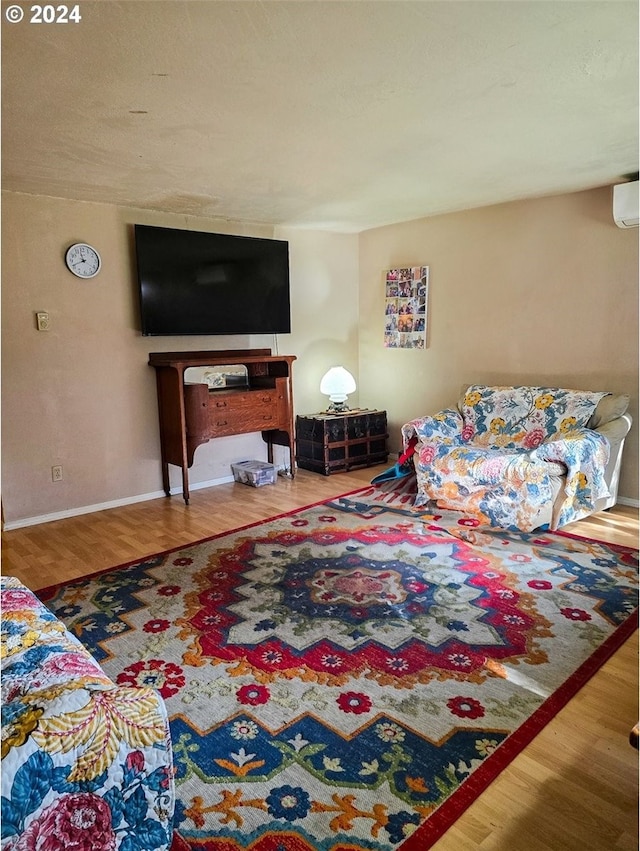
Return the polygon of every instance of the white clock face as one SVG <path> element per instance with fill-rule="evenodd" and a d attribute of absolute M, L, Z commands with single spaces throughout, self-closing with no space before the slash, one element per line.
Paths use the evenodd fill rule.
<path fill-rule="evenodd" d="M 81 243 L 70 246 L 65 255 L 65 261 L 68 268 L 72 273 L 81 278 L 90 278 L 95 276 L 99 272 L 101 264 L 101 258 L 97 251 L 91 246 Z"/>

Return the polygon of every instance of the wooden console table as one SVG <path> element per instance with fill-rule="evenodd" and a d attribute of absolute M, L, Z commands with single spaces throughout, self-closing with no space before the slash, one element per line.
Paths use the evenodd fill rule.
<path fill-rule="evenodd" d="M 273 444 L 288 446 L 291 476 L 295 473 L 292 377 L 292 366 L 295 355 L 273 356 L 270 349 L 210 351 L 149 353 L 149 363 L 156 371 L 160 429 L 163 488 L 168 497 L 170 493 L 168 464 L 174 464 L 182 469 L 183 499 L 189 504 L 188 468 L 192 466 L 195 449 L 213 438 L 259 431 L 267 444 L 268 460 L 273 464 Z M 184 374 L 189 367 L 227 367 L 242 365 L 247 369 L 247 385 L 211 390 L 206 383 L 185 383 Z"/>

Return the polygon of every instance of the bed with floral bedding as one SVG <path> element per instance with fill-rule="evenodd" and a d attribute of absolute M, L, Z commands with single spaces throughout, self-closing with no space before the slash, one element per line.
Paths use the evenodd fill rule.
<path fill-rule="evenodd" d="M 76 851 L 153 851 L 171 846 L 174 799 L 173 771 L 168 722 L 163 700 L 153 689 L 118 687 L 107 677 L 92 656 L 34 594 L 14 577 L 0 578 L 2 681 L 2 746 L 1 851 L 56 851 L 61 848 Z"/>
<path fill-rule="evenodd" d="M 417 479 L 417 503 L 436 502 L 439 507 L 475 513 L 490 525 L 529 531 L 539 528 L 557 528 L 592 513 L 609 492 L 605 474 L 611 446 L 605 435 L 587 426 L 605 393 L 541 387 L 513 387 L 470 385 L 457 406 L 407 423 L 402 430 L 405 448 L 415 444 L 414 463 Z"/>

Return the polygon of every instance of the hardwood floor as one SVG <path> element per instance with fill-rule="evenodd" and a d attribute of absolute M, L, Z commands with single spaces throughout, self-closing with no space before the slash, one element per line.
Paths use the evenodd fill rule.
<path fill-rule="evenodd" d="M 507 851 L 618 851 L 638 848 L 638 752 L 629 745 L 628 736 L 638 717 L 638 633 L 628 640 L 485 791 L 434 846 L 435 851 L 471 851 L 475 849 Z M 2 572 L 20 577 L 33 591 L 197 540 L 359 488 L 370 481 L 380 467 L 327 477 L 299 470 L 294 481 L 279 478 L 277 485 L 255 489 L 235 484 L 193 492 L 190 507 L 176 496 L 2 533 Z M 616 543 L 638 546 L 638 510 L 619 506 L 568 527 L 564 530 Z"/>

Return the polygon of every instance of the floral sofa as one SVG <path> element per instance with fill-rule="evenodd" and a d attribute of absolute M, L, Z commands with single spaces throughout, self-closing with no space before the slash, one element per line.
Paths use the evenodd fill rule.
<path fill-rule="evenodd" d="M 622 448 L 632 421 L 627 411 L 629 396 L 608 393 L 540 387 L 470 385 L 464 389 L 456 407 L 404 424 L 402 431 L 406 455 L 413 447 L 413 458 L 417 479 L 417 505 L 434 500 L 439 507 L 472 512 L 492 526 L 530 531 L 539 528 L 554 529 L 615 504 Z"/>
<path fill-rule="evenodd" d="M 151 851 L 168 848 L 171 844 L 174 800 L 174 784 L 168 723 L 163 700 L 152 689 L 122 688 L 108 679 L 92 656 L 34 594 L 14 577 L 0 578 L 2 679 L 2 746 L 1 851 L 54 851 L 65 848 L 77 851 Z"/>

